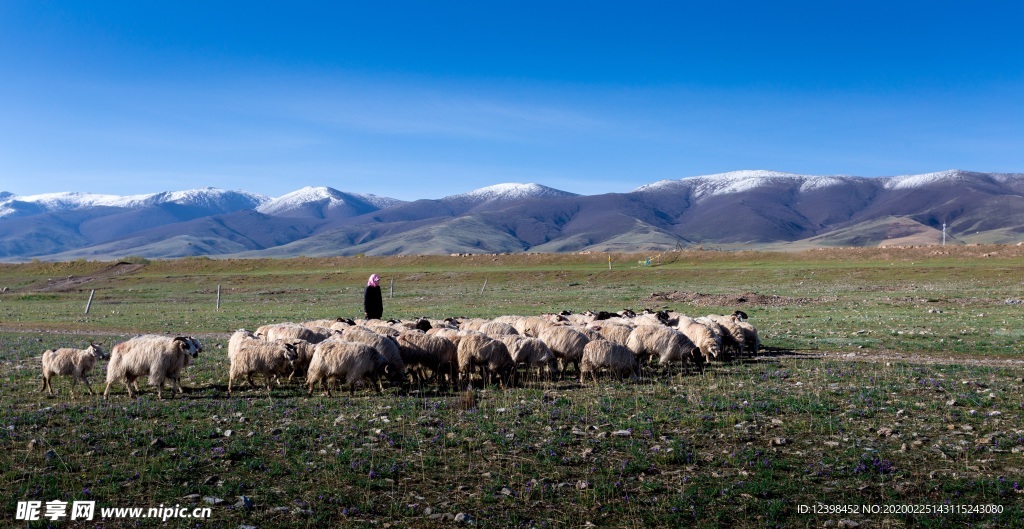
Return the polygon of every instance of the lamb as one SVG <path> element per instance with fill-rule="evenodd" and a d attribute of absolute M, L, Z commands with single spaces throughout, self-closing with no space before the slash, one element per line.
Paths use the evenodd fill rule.
<path fill-rule="evenodd" d="M 608 340 L 600 339 L 591 341 L 585 346 L 580 366 L 580 384 L 585 383 L 586 374 L 590 374 L 596 384 L 598 370 L 606 368 L 615 373 L 620 380 L 628 374 L 632 381 L 637 381 L 639 377 L 639 363 L 631 350 L 625 346 L 614 343 Z"/>
<path fill-rule="evenodd" d="M 506 335 L 499 338 L 506 346 L 513 361 L 517 366 L 522 364 L 528 367 L 538 367 L 538 376 L 541 376 L 544 368 L 549 365 L 552 360 L 554 360 L 554 356 L 550 349 L 544 342 L 537 338 L 521 336 L 517 334 L 515 335 Z"/>
<path fill-rule="evenodd" d="M 162 392 L 165 381 L 169 379 L 173 385 L 172 391 L 183 392 L 179 384 L 180 373 L 202 350 L 201 344 L 193 338 L 181 336 L 175 337 L 156 335 L 141 335 L 115 345 L 111 351 L 111 358 L 107 369 L 106 384 L 104 399 L 108 398 L 111 384 L 122 379 L 125 383 L 129 397 L 133 397 L 132 387 L 140 376 L 148 375 L 150 385 L 156 386 L 158 398 L 162 398 Z"/>
<path fill-rule="evenodd" d="M 434 377 L 438 384 L 455 382 L 457 374 L 458 362 L 457 347 L 455 343 L 437 334 L 425 333 L 418 331 L 407 331 L 396 337 L 401 357 L 407 368 L 426 368 L 434 373 Z M 418 370 L 413 370 L 414 381 L 418 383 L 421 379 Z M 436 326 L 432 331 L 437 330 Z"/>
<path fill-rule="evenodd" d="M 350 396 L 354 396 L 355 384 L 367 377 L 379 382 L 373 386 L 380 394 L 379 378 L 383 376 L 397 384 L 400 380 L 397 369 L 387 361 L 385 357 L 368 345 L 352 342 L 333 340 L 327 340 L 316 345 L 307 373 L 308 396 L 312 396 L 314 385 L 319 382 L 329 398 L 331 397 L 328 381 L 344 378 L 350 389 Z"/>
<path fill-rule="evenodd" d="M 694 345 L 686 336 L 674 329 L 661 325 L 642 325 L 635 328 L 631 333 L 626 345 L 639 360 L 643 358 L 657 356 L 659 365 L 666 365 L 673 361 L 700 363 L 701 358 L 697 349 Z"/>
<path fill-rule="evenodd" d="M 479 367 L 485 385 L 489 384 L 492 375 L 498 378 L 502 386 L 514 384 L 515 365 L 504 342 L 489 337 L 481 333 L 470 333 L 462 337 L 457 347 L 458 369 L 467 386 L 474 367 Z"/>
<path fill-rule="evenodd" d="M 268 394 L 272 388 L 271 380 L 273 376 L 280 375 L 294 370 L 294 364 L 299 355 L 294 344 L 283 340 L 267 341 L 260 339 L 247 330 L 241 329 L 235 332 L 229 341 L 229 349 L 228 353 L 230 364 L 228 387 L 228 397 L 232 395 L 232 384 L 236 377 L 244 376 L 251 387 L 255 387 L 252 377 L 253 374 L 261 374 L 265 378 Z"/>
<path fill-rule="evenodd" d="M 271 324 L 260 326 L 254 334 L 268 341 L 273 341 L 279 339 L 291 340 L 300 339 L 315 344 L 326 340 L 329 336 L 327 333 L 315 331 L 311 329 L 295 323 L 286 322 L 286 323 Z"/>
<path fill-rule="evenodd" d="M 50 382 L 53 376 L 64 376 L 71 375 L 72 379 L 71 394 L 74 398 L 74 388 L 79 380 L 84 382 L 90 395 L 96 395 L 86 377 L 94 366 L 98 358 L 108 358 L 98 343 L 90 342 L 89 347 L 82 350 L 70 348 L 62 348 L 47 350 L 42 354 L 42 385 L 39 392 L 47 391 L 50 396 L 55 395 Z"/>
<path fill-rule="evenodd" d="M 575 364 L 577 372 L 579 372 L 579 363 L 582 358 L 584 346 L 590 341 L 585 334 L 573 328 L 561 326 L 551 326 L 541 331 L 538 337 L 549 347 L 554 355 L 560 361 L 560 375 L 564 376 L 565 371 L 569 363 Z"/>
<path fill-rule="evenodd" d="M 709 327 L 691 318 L 681 315 L 678 319 L 677 329 L 687 337 L 699 350 L 707 362 L 718 358 L 722 351 L 722 346 L 721 337 L 710 329 Z"/>

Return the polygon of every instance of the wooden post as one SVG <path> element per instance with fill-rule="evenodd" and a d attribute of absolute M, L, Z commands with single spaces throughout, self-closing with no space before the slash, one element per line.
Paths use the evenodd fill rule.
<path fill-rule="evenodd" d="M 89 313 L 95 292 L 95 289 L 92 289 L 89 297 L 87 303 L 84 314 L 88 314 Z"/>
<path fill-rule="evenodd" d="M 609 254 L 608 259 L 608 269 L 611 270 L 612 270 L 612 258 Z"/>
<path fill-rule="evenodd" d="M 486 289 L 488 279 L 485 276 L 485 280 L 481 289 L 480 293 L 483 294 L 485 287 Z"/>
<path fill-rule="evenodd" d="M 221 286 L 222 285 L 218 284 L 217 289 L 216 306 L 216 310 L 219 311 L 220 310 L 221 300 Z"/>
<path fill-rule="evenodd" d="M 390 298 L 388 299 L 393 299 L 394 293 L 394 280 L 392 277 L 390 280 Z"/>

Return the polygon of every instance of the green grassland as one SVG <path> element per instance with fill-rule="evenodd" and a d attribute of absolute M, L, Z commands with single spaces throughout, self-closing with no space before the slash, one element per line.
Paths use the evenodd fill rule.
<path fill-rule="evenodd" d="M 88 525 L 40 521 L 28 526 L 179 527 L 722 527 L 966 527 L 1024 526 L 1024 368 L 1020 300 L 1024 299 L 1024 250 L 1013 245 L 755 252 L 688 251 L 630 255 L 610 254 L 312 258 L 269 260 L 184 259 L 123 264 L 87 261 L 0 265 L 0 410 L 0 520 L 13 527 L 17 501 L 94 500 L 99 507 L 210 506 L 213 515 L 204 520 L 101 520 Z M 536 314 L 568 310 L 673 309 L 691 316 L 745 310 L 768 350 L 758 358 L 710 365 L 701 374 L 649 369 L 640 383 L 527 380 L 519 389 L 478 388 L 469 393 L 443 393 L 431 387 L 312 397 L 297 382 L 267 391 L 245 389 L 227 399 L 227 338 L 232 331 L 273 322 L 359 316 L 364 279 L 374 271 L 383 277 L 387 318 Z M 193 334 L 207 347 L 183 378 L 187 394 L 159 402 L 151 390 L 131 401 L 120 386 L 107 401 L 78 392 L 72 399 L 67 378 L 55 380 L 56 398 L 39 393 L 39 356 L 44 349 L 103 342 L 107 347 L 140 332 Z M 103 390 L 103 365 L 91 377 L 93 389 Z M 240 495 L 252 499 L 251 507 L 235 505 Z"/>

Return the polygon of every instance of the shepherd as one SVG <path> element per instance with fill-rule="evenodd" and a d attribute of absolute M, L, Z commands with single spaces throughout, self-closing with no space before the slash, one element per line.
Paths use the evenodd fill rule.
<path fill-rule="evenodd" d="M 380 278 L 377 274 L 373 274 L 369 277 L 367 285 L 364 291 L 364 310 L 366 319 L 381 319 L 383 311 L 383 306 L 381 289 L 379 285 Z"/>

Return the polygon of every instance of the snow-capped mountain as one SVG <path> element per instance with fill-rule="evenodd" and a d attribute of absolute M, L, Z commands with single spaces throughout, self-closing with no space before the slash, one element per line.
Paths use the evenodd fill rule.
<path fill-rule="evenodd" d="M 31 259 L 114 259 L 130 255 L 158 258 L 192 255 L 270 256 L 533 251 L 655 251 L 700 243 L 750 246 L 796 242 L 818 245 L 880 245 L 900 233 L 914 232 L 920 241 L 935 239 L 944 223 L 954 241 L 1010 243 L 1024 240 L 1024 174 L 987 173 L 953 170 L 926 174 L 871 178 L 850 176 L 806 175 L 772 171 L 738 171 L 655 182 L 630 192 L 583 196 L 535 184 L 511 183 L 494 185 L 446 197 L 405 202 L 378 196 L 348 193 L 327 187 L 306 187 L 276 198 L 244 192 L 208 188 L 130 196 L 66 193 L 20 196 L 0 191 L 0 261 L 19 261 Z"/>
<path fill-rule="evenodd" d="M 78 210 L 97 207 L 123 208 L 127 209 L 168 204 L 203 208 L 210 211 L 222 213 L 246 209 L 254 209 L 271 198 L 243 191 L 229 191 L 207 187 L 198 189 L 127 196 L 73 192 L 52 193 L 26 196 L 18 196 L 8 193 L 0 194 L 0 218 L 22 215 Z"/>
<path fill-rule="evenodd" d="M 448 201 L 470 202 L 479 203 L 497 201 L 509 202 L 513 201 L 540 198 L 562 198 L 576 196 L 576 194 L 533 183 L 502 183 L 481 188 L 464 193 L 445 197 L 441 200 Z"/>
<path fill-rule="evenodd" d="M 256 208 L 258 212 L 273 216 L 305 218 L 319 218 L 324 219 L 344 216 L 348 217 L 355 216 L 401 204 L 403 201 L 380 196 L 345 193 L 329 187 L 306 187 L 274 199 L 269 200 Z"/>

